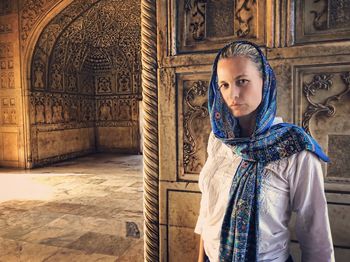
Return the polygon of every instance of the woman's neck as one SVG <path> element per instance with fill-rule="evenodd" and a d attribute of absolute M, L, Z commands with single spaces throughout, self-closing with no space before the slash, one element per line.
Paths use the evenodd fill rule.
<path fill-rule="evenodd" d="M 243 137 L 250 137 L 253 133 L 255 128 L 256 122 L 256 115 L 257 115 L 256 111 L 255 111 L 250 114 L 246 116 L 239 117 L 238 119 L 240 127 L 240 132 L 241 130 L 240 136 Z"/>

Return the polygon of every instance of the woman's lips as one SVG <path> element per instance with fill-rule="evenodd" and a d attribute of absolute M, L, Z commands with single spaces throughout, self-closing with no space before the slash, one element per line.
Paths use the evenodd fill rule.
<path fill-rule="evenodd" d="M 239 107 L 243 105 L 244 104 L 232 104 L 229 106 L 234 108 L 235 107 Z"/>

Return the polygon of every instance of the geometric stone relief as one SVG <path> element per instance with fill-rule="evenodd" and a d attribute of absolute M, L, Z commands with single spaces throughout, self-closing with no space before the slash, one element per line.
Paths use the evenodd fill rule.
<path fill-rule="evenodd" d="M 102 101 L 98 101 L 98 121 L 108 121 L 113 119 L 112 114 L 112 101 L 110 100 L 100 100 Z"/>
<path fill-rule="evenodd" d="M 2 125 L 16 125 L 17 123 L 17 119 L 16 102 L 16 98 L 1 98 L 1 122 Z"/>
<path fill-rule="evenodd" d="M 52 103 L 51 110 L 52 108 L 52 123 L 59 123 L 64 122 L 63 119 L 64 112 L 63 109 L 63 100 L 59 98 L 53 98 Z"/>
<path fill-rule="evenodd" d="M 10 72 L 12 71 L 8 72 L 7 83 L 8 81 L 8 88 L 12 89 L 15 88 L 15 83 L 14 72 Z"/>
<path fill-rule="evenodd" d="M 119 99 L 118 101 L 117 118 L 118 120 L 125 121 L 131 120 L 131 107 L 132 101 L 128 99 Z"/>
<path fill-rule="evenodd" d="M 105 76 L 95 76 L 96 89 L 96 93 L 99 94 L 105 94 L 103 93 L 109 94 L 107 93 L 112 93 L 112 77 L 107 75 Z"/>
<path fill-rule="evenodd" d="M 106 99 L 107 98 L 97 97 L 97 121 L 96 126 L 130 126 L 136 124 L 138 121 L 138 102 L 137 104 L 138 98 L 134 95 L 121 95 L 117 96 L 110 96 Z"/>
<path fill-rule="evenodd" d="M 79 93 L 86 94 L 94 94 L 95 92 L 94 77 L 91 73 L 87 72 L 82 72 L 79 77 Z"/>
<path fill-rule="evenodd" d="M 40 63 L 36 63 L 34 66 L 34 71 L 33 69 L 34 75 L 31 76 L 34 77 L 34 81 L 33 86 L 35 89 L 44 89 L 45 85 L 46 86 L 44 82 L 44 65 Z"/>
<path fill-rule="evenodd" d="M 207 106 L 207 94 L 209 81 L 205 80 L 193 79 L 193 76 L 180 75 L 178 84 L 179 92 L 178 102 L 179 104 L 179 143 L 180 147 L 179 158 L 180 169 L 179 176 L 183 179 L 193 180 L 198 179 L 198 175 L 204 164 L 206 159 L 206 148 L 210 130 L 209 116 Z M 206 75 L 200 79 L 207 79 Z"/>
<path fill-rule="evenodd" d="M 222 45 L 222 43 L 239 38 L 252 39 L 259 44 L 264 43 L 264 33 L 265 29 L 264 13 L 265 1 L 247 0 L 243 1 L 239 0 L 232 1 L 224 0 L 217 1 L 205 0 L 178 0 L 173 3 L 174 7 L 178 9 L 175 13 L 172 18 L 181 30 L 178 30 L 179 45 L 179 51 L 206 50 L 213 48 L 218 44 Z"/>
<path fill-rule="evenodd" d="M 0 58 L 12 58 L 13 56 L 13 44 L 9 42 L 0 42 Z"/>
<path fill-rule="evenodd" d="M 94 118 L 94 99 L 87 96 L 70 95 L 62 94 L 51 94 L 40 92 L 36 92 L 38 93 L 33 93 L 31 100 L 31 121 L 32 125 L 53 124 L 61 124 L 56 128 L 60 129 L 62 128 L 62 124 L 66 123 L 75 124 L 75 126 L 79 122 L 92 121 Z"/>
<path fill-rule="evenodd" d="M 77 74 L 77 73 L 73 71 L 70 72 L 65 74 L 65 82 L 66 92 L 73 93 L 77 93 L 78 91 Z"/>
<path fill-rule="evenodd" d="M 0 34 L 4 34 L 11 33 L 13 31 L 12 27 L 12 23 L 9 22 L 9 23 L 0 22 Z"/>
<path fill-rule="evenodd" d="M 127 93 L 132 91 L 131 88 L 132 86 L 130 72 L 126 69 L 121 69 L 123 70 L 119 70 L 117 74 L 117 87 L 118 93 Z"/>
<path fill-rule="evenodd" d="M 309 0 L 304 0 L 297 3 L 296 15 L 297 19 L 300 23 L 296 28 L 296 42 L 301 42 L 326 41 L 340 39 L 348 39 L 350 34 L 350 2 L 347 0 L 321 0 L 317 1 Z"/>
<path fill-rule="evenodd" d="M 0 42 L 0 66 L 1 70 L 0 77 L 0 87 L 3 88 L 15 88 L 15 82 L 13 68 L 14 67 L 13 62 L 13 44 L 9 42 Z"/>
<path fill-rule="evenodd" d="M 1 70 L 0 77 L 0 87 L 3 88 L 8 88 L 8 81 L 7 72 L 2 72 Z"/>
<path fill-rule="evenodd" d="M 332 164 L 328 164 L 327 171 L 328 180 L 330 180 L 334 177 L 343 177 L 348 175 L 339 172 L 347 169 L 338 165 L 343 161 L 338 157 L 342 154 L 347 155 L 346 149 L 342 147 L 340 141 L 346 142 L 350 133 L 350 122 L 349 118 L 350 106 L 350 64 L 346 65 L 326 65 L 321 67 L 317 66 L 312 66 L 296 68 L 296 82 L 299 85 L 295 87 L 295 104 L 294 106 L 297 110 L 295 116 L 296 123 L 300 125 L 318 141 L 330 158 Z M 329 169 L 332 174 L 328 174 Z M 339 158 L 339 161 L 334 160 Z"/>

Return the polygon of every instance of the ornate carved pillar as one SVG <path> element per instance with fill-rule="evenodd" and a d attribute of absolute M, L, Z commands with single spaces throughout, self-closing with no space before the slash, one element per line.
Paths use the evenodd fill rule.
<path fill-rule="evenodd" d="M 157 83 L 157 37 L 156 14 L 156 1 L 148 0 L 142 0 L 141 5 L 141 26 L 142 72 L 143 105 L 144 111 L 144 149 L 143 153 L 144 157 L 144 204 L 145 226 L 145 261 L 159 261 L 159 200 L 158 191 L 159 185 L 158 176 L 159 172 L 158 143 L 158 106 Z"/>

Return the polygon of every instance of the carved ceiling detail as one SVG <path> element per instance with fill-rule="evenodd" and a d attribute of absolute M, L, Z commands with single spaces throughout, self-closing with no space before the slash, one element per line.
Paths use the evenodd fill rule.
<path fill-rule="evenodd" d="M 52 0 L 24 0 L 21 7 L 20 18 L 21 38 L 24 42 L 27 39 L 30 32 L 33 28 L 33 27 L 41 15 L 47 11 L 56 1 Z"/>
<path fill-rule="evenodd" d="M 121 124 L 111 122 L 120 121 L 130 121 L 126 125 L 132 125 L 133 113 L 138 112 L 137 101 L 141 98 L 140 9 L 140 2 L 135 0 L 131 1 L 111 0 L 94 0 L 84 1 L 75 1 L 54 18 L 43 30 L 37 43 L 32 60 L 31 75 L 31 89 L 35 97 L 32 101 L 32 124 L 59 124 L 83 121 L 98 121 L 99 125 L 114 126 Z M 78 99 L 79 104 L 73 102 Z M 96 102 L 96 106 L 89 105 Z M 124 107 L 125 111 L 119 113 Z"/>

